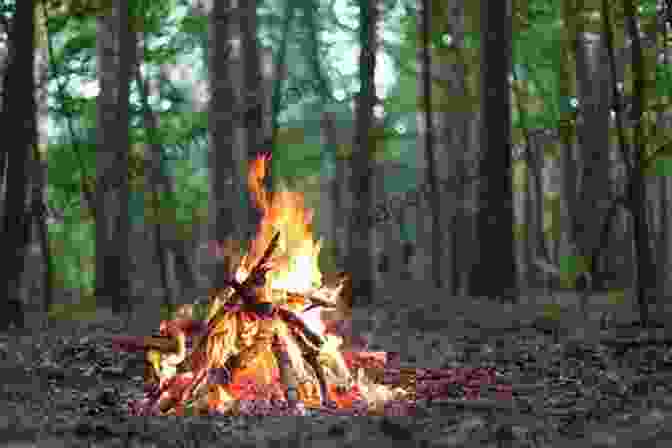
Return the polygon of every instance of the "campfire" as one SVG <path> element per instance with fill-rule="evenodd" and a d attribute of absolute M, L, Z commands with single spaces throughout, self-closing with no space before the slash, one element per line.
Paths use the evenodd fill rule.
<path fill-rule="evenodd" d="M 250 163 L 248 185 L 254 201 L 262 216 L 257 235 L 224 287 L 212 292 L 205 307 L 205 320 L 196 317 L 197 304 L 180 307 L 171 320 L 162 321 L 157 335 L 138 338 L 123 336 L 113 340 L 117 350 L 145 352 L 145 398 L 131 404 L 131 413 L 138 415 L 270 415 L 304 415 L 309 407 L 327 412 L 356 415 L 388 413 L 393 403 L 396 415 L 409 409 L 414 397 L 414 375 L 412 371 L 404 371 L 390 382 L 385 377 L 393 362 L 390 354 L 383 352 L 367 352 L 365 342 L 351 334 L 351 299 L 346 292 L 349 279 L 344 274 L 331 284 L 324 282 L 317 262 L 322 243 L 313 239 L 311 227 L 313 213 L 305 206 L 303 194 L 282 190 L 269 194 L 262 185 L 270 156 L 263 154 Z"/>

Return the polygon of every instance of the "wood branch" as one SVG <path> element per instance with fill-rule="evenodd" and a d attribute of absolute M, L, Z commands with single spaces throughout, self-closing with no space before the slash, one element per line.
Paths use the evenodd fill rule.
<path fill-rule="evenodd" d="M 160 351 L 162 353 L 178 353 L 179 349 L 180 349 L 178 339 L 167 336 L 142 336 L 138 337 L 130 336 L 117 336 L 112 339 L 113 344 L 127 351 L 146 351 L 152 349 Z"/>

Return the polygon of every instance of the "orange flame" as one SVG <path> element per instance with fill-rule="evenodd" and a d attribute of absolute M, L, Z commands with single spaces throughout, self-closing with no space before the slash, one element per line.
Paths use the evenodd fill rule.
<path fill-rule="evenodd" d="M 279 231 L 281 235 L 281 240 L 273 262 L 276 268 L 270 274 L 268 283 L 271 290 L 297 292 L 307 292 L 321 284 L 322 276 L 318 266 L 318 260 L 321 242 L 312 240 L 312 227 L 313 211 L 305 207 L 303 194 L 282 189 L 272 195 L 267 192 L 262 182 L 266 174 L 267 166 L 271 156 L 264 152 L 250 163 L 248 177 L 248 186 L 255 206 L 261 211 L 262 215 L 256 239 L 253 242 L 237 277 L 244 278 L 251 268 L 261 256 L 274 234 Z"/>
<path fill-rule="evenodd" d="M 248 186 L 254 204 L 261 213 L 261 219 L 256 236 L 236 273 L 237 279 L 242 282 L 263 253 L 276 232 L 280 232 L 280 242 L 271 262 L 275 268 L 268 274 L 266 288 L 270 296 L 279 294 L 292 310 L 299 313 L 306 324 L 325 338 L 326 342 L 320 357 L 328 369 L 333 384 L 329 386 L 328 396 L 340 408 L 350 407 L 358 393 L 378 409 L 383 401 L 392 399 L 393 393 L 388 387 L 375 384 L 360 374 L 353 378 L 340 350 L 343 340 L 340 336 L 325 333 L 325 325 L 318 310 L 302 313 L 305 303 L 300 293 L 312 293 L 321 297 L 338 295 L 340 289 L 328 290 L 322 284 L 322 276 L 317 262 L 322 242 L 313 240 L 312 227 L 313 211 L 307 208 L 302 194 L 281 189 L 271 194 L 265 188 L 263 182 L 271 156 L 265 152 L 249 163 Z M 236 373 L 233 384 L 241 384 L 249 380 L 271 386 L 279 372 L 270 352 L 260 357 L 253 365 Z M 234 386 L 225 391 L 220 388 L 219 394 L 210 394 L 210 407 L 221 408 L 227 403 L 242 398 L 242 390 Z M 353 385 L 350 393 L 343 394 L 337 390 L 337 385 L 346 383 Z M 318 404 L 305 402 L 307 406 Z M 312 396 L 309 392 L 303 396 Z"/>

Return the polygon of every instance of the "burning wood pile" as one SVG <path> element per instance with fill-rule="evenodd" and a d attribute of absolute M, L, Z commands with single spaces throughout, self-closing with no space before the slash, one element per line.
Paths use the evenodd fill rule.
<path fill-rule="evenodd" d="M 367 352 L 356 346 L 350 327 L 350 305 L 344 292 L 348 279 L 343 275 L 335 285 L 323 285 L 317 259 L 322 244 L 313 240 L 311 228 L 312 212 L 306 208 L 301 194 L 282 190 L 270 195 L 262 184 L 269 156 L 263 154 L 251 164 L 247 183 L 262 216 L 257 237 L 224 288 L 212 292 L 203 310 L 204 320 L 196 317 L 197 305 L 183 306 L 171 320 L 162 322 L 158 335 L 139 338 L 120 337 L 113 340 L 118 350 L 144 351 L 146 359 L 146 393 L 144 399 L 131 405 L 131 413 L 138 415 L 206 415 L 217 414 L 240 415 L 305 415 L 307 407 L 327 412 L 357 415 L 409 412 L 414 394 L 414 371 L 402 372 L 393 385 L 384 384 L 384 373 L 390 366 L 390 356 L 383 352 Z"/>

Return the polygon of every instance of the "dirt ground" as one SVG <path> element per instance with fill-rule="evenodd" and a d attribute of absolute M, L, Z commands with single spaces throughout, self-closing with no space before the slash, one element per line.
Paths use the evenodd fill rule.
<path fill-rule="evenodd" d="M 223 446 L 224 441 L 236 446 L 362 446 L 372 443 L 433 448 L 477 446 L 492 447 L 591 447 L 672 446 L 672 344 L 672 327 L 648 332 L 616 325 L 634 320 L 633 307 L 627 303 L 612 305 L 606 297 L 597 297 L 590 306 L 588 322 L 574 308 L 575 296 L 567 293 L 556 298 L 564 308 L 557 323 L 540 318 L 553 300 L 541 295 L 522 300 L 520 304 L 505 304 L 462 297 L 451 297 L 422 285 L 407 282 L 380 293 L 374 306 L 354 310 L 355 328 L 371 334 L 372 348 L 400 353 L 402 363 L 422 369 L 444 369 L 448 367 L 495 368 L 502 381 L 513 386 L 514 398 L 506 402 L 485 399 L 461 400 L 458 386 L 454 396 L 418 402 L 418 413 L 412 417 L 376 417 L 356 418 L 315 416 L 308 418 L 268 417 L 261 420 L 250 418 L 129 418 L 125 412 L 125 400 L 141 395 L 141 362 L 135 357 L 113 352 L 107 342 L 111 335 L 129 332 L 145 335 L 158 325 L 158 318 L 150 306 L 137 310 L 128 322 L 102 309 L 94 322 L 60 323 L 45 329 L 0 334 L 0 368 L 2 372 L 0 438 L 10 446 L 41 446 L 169 447 Z M 614 315 L 609 329 L 600 330 L 600 318 L 606 310 Z M 38 320 L 36 314 L 27 320 L 34 326 Z"/>

